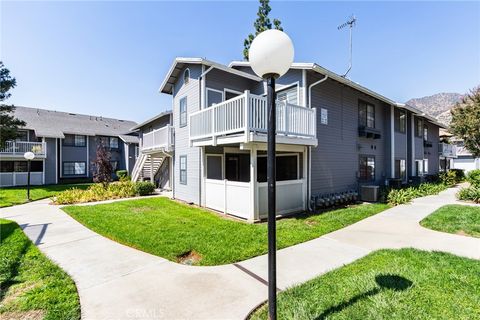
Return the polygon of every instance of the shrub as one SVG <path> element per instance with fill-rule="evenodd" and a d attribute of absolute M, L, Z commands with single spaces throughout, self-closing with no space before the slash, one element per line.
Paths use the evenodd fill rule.
<path fill-rule="evenodd" d="M 126 170 L 118 170 L 117 169 L 116 174 L 120 181 L 123 181 L 128 179 L 128 171 Z"/>
<path fill-rule="evenodd" d="M 450 169 L 450 171 L 455 173 L 456 175 L 456 182 L 459 183 L 464 181 L 465 179 L 465 173 L 463 169 Z"/>
<path fill-rule="evenodd" d="M 480 203 L 480 187 L 470 187 L 466 188 L 463 188 L 459 191 L 457 195 L 458 199 L 468 201 L 472 201 L 476 203 Z"/>
<path fill-rule="evenodd" d="M 70 204 L 88 202 L 99 201 L 113 199 L 133 197 L 137 194 L 136 184 L 130 181 L 122 181 L 120 182 L 116 182 L 106 185 L 98 183 L 91 185 L 87 190 L 73 189 L 64 191 L 58 194 L 54 200 L 55 204 Z"/>
<path fill-rule="evenodd" d="M 441 182 L 446 185 L 448 186 L 452 186 L 456 184 L 457 182 L 457 176 L 456 172 L 449 170 L 449 171 L 441 173 L 439 176 Z"/>
<path fill-rule="evenodd" d="M 387 197 L 387 201 L 389 204 L 394 206 L 410 202 L 414 198 L 437 194 L 445 189 L 449 186 L 442 183 L 423 183 L 418 186 L 413 186 L 400 189 L 393 189 L 389 191 Z"/>
<path fill-rule="evenodd" d="M 155 189 L 155 185 L 153 183 L 144 181 L 146 182 L 137 182 L 136 185 L 136 193 L 141 196 L 143 196 L 148 195 L 153 193 Z"/>
<path fill-rule="evenodd" d="M 474 187 L 480 188 L 480 169 L 476 169 L 478 170 L 473 170 L 468 173 L 467 177 L 467 181 Z"/>

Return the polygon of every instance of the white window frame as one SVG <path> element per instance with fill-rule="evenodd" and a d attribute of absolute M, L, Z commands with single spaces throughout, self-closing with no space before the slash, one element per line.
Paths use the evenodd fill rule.
<path fill-rule="evenodd" d="M 224 180 L 225 175 L 224 168 L 224 154 L 206 154 L 205 157 L 206 155 L 205 175 L 205 179 L 208 179 L 208 157 L 220 157 L 221 159 L 221 180 Z"/>
<path fill-rule="evenodd" d="M 206 89 L 205 104 L 205 108 L 208 108 L 212 106 L 209 106 L 208 105 L 208 97 L 209 91 L 211 91 L 219 93 L 222 95 L 221 102 L 225 101 L 225 96 L 224 91 L 207 87 Z M 216 104 L 211 105 L 213 106 L 214 105 Z"/>
<path fill-rule="evenodd" d="M 86 161 L 64 161 L 62 164 L 62 174 L 65 178 L 65 176 L 69 177 L 78 176 L 83 176 L 87 174 L 86 167 Z M 82 173 L 76 174 L 78 173 L 70 174 L 65 173 L 65 164 L 73 164 L 74 167 L 73 168 L 75 173 L 76 167 L 75 169 L 76 164 L 83 164 L 84 166 L 84 172 Z"/>
<path fill-rule="evenodd" d="M 189 83 L 190 79 L 190 77 L 191 73 L 189 68 L 186 68 L 183 73 L 182 80 L 183 80 L 183 84 L 186 85 Z M 187 72 L 188 72 L 188 76 L 187 81 L 185 81 L 186 77 L 185 77 Z"/>
<path fill-rule="evenodd" d="M 179 183 L 183 185 L 187 185 L 188 179 L 187 175 L 188 176 L 187 172 L 188 168 L 188 159 L 187 155 L 181 155 L 179 158 Z M 186 159 L 185 160 L 185 169 L 182 169 L 182 158 Z M 182 181 L 182 170 L 186 171 L 185 172 L 185 181 Z"/>
<path fill-rule="evenodd" d="M 323 125 L 328 125 L 328 109 L 321 107 L 320 110 L 320 124 Z M 325 119 L 325 123 L 323 120 L 323 115 L 324 111 L 326 116 Z"/>
<path fill-rule="evenodd" d="M 422 162 L 423 169 L 423 173 L 424 175 L 428 175 L 429 167 L 429 163 L 428 159 L 423 159 L 423 164 Z"/>
<path fill-rule="evenodd" d="M 297 81 L 292 83 L 275 89 L 275 93 L 277 94 L 278 92 L 286 90 L 291 88 L 292 87 L 296 86 L 297 88 L 297 105 L 300 105 L 300 81 Z M 266 93 L 265 94 L 266 96 Z"/>
<path fill-rule="evenodd" d="M 297 176 L 296 180 L 300 180 L 300 153 L 292 152 L 290 153 L 288 153 L 276 154 L 276 157 L 289 156 L 296 156 L 297 158 Z M 260 154 L 256 156 L 259 158 L 267 157 L 267 155 L 265 154 Z M 288 181 L 292 181 L 290 180 L 285 180 Z M 258 171 L 258 166 L 257 169 Z"/>
<path fill-rule="evenodd" d="M 236 90 L 235 90 L 227 88 L 224 88 L 223 99 L 223 101 L 226 101 L 226 94 L 227 92 L 236 94 L 240 95 L 244 93 Z"/>
<path fill-rule="evenodd" d="M 179 99 L 179 126 L 182 127 L 186 127 L 188 123 L 188 101 L 187 96 L 185 96 Z M 182 101 L 185 100 L 185 110 L 186 111 L 182 112 Z M 185 121 L 183 124 L 182 119 L 182 114 L 185 113 Z"/>

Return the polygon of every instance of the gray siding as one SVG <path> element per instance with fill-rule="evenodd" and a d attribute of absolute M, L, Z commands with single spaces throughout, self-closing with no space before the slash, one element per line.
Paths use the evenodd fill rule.
<path fill-rule="evenodd" d="M 213 69 L 208 73 L 206 74 L 205 79 L 206 87 L 209 88 L 224 91 L 224 89 L 228 89 L 240 92 L 242 93 L 246 90 L 250 90 L 252 93 L 259 94 L 263 93 L 263 88 L 261 92 L 257 92 L 258 82 L 251 80 L 238 76 L 217 69 Z"/>
<path fill-rule="evenodd" d="M 439 141 L 439 127 L 431 123 L 427 123 L 428 129 L 428 141 L 432 142 L 432 147 L 425 148 L 425 158 L 428 159 L 429 165 L 429 174 L 438 174 L 439 170 L 439 147 L 438 149 Z"/>
<path fill-rule="evenodd" d="M 63 167 L 65 162 L 85 162 L 88 168 L 88 161 L 89 161 L 88 157 L 87 146 L 81 147 L 71 146 L 67 146 L 63 145 L 63 138 L 60 143 L 61 157 L 61 163 L 60 170 L 62 178 L 73 178 L 88 177 L 88 170 L 85 175 L 64 175 Z"/>
<path fill-rule="evenodd" d="M 45 160 L 45 184 L 54 184 L 57 182 L 56 179 L 56 160 L 57 162 L 56 153 L 57 145 L 56 143 L 57 139 L 53 138 L 47 138 L 45 139 L 47 146 L 47 156 Z"/>
<path fill-rule="evenodd" d="M 200 195 L 199 191 L 200 185 L 200 164 L 201 150 L 197 147 L 190 147 L 189 138 L 189 122 L 188 115 L 199 110 L 200 106 L 199 94 L 200 90 L 200 86 L 199 77 L 202 71 L 201 65 L 190 65 L 190 82 L 184 86 L 182 76 L 174 86 L 173 109 L 173 120 L 175 131 L 175 146 L 174 169 L 174 197 L 181 200 L 198 204 Z M 187 97 L 187 125 L 180 128 L 179 110 L 180 106 L 179 102 L 183 97 Z M 179 177 L 180 164 L 179 166 L 180 156 L 187 156 L 187 185 L 180 184 Z"/>
<path fill-rule="evenodd" d="M 359 155 L 370 155 L 375 156 L 376 165 L 375 172 L 375 183 L 383 183 L 385 176 L 385 129 L 386 107 L 378 101 L 347 87 L 343 86 L 332 80 L 328 80 L 312 88 L 312 107 L 317 108 L 317 135 L 319 142 L 318 146 L 312 149 L 312 194 L 340 191 L 357 186 L 357 175 L 359 167 Z M 358 102 L 359 98 L 375 105 L 376 119 L 376 128 L 382 132 L 382 138 L 375 140 L 358 137 Z M 320 108 L 328 109 L 328 125 L 320 124 Z M 312 83 L 320 79 L 320 75 L 309 75 L 307 83 Z"/>

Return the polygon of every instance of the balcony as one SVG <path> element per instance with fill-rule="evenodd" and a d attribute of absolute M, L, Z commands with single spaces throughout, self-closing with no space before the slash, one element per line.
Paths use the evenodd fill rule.
<path fill-rule="evenodd" d="M 15 141 L 6 141 L 4 148 L 0 149 L 0 154 L 2 157 L 23 158 L 24 152 L 33 152 L 36 158 L 46 158 L 47 153 L 46 142 L 37 142 Z"/>
<path fill-rule="evenodd" d="M 154 130 L 151 132 L 143 134 L 141 150 L 144 153 L 169 152 L 173 151 L 174 140 L 173 137 L 174 131 L 172 125 L 167 125 L 167 126 Z"/>
<path fill-rule="evenodd" d="M 267 125 L 268 121 L 266 97 L 250 94 L 247 90 L 244 94 L 191 114 L 189 118 L 189 138 L 192 145 L 197 146 L 237 143 L 260 142 L 266 142 Z M 277 143 L 308 145 L 317 146 L 316 129 L 316 109 L 311 109 L 283 102 L 277 101 L 276 108 Z"/>
<path fill-rule="evenodd" d="M 439 143 L 439 155 L 446 158 L 457 158 L 457 148 L 455 145 L 444 143 Z"/>

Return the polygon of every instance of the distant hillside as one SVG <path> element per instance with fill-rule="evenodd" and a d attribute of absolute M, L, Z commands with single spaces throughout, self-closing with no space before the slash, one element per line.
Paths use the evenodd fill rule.
<path fill-rule="evenodd" d="M 458 93 L 440 93 L 420 98 L 409 99 L 406 103 L 419 109 L 432 116 L 436 118 L 443 123 L 447 124 L 451 121 L 450 109 L 454 107 L 456 103 L 462 99 L 463 95 Z"/>

